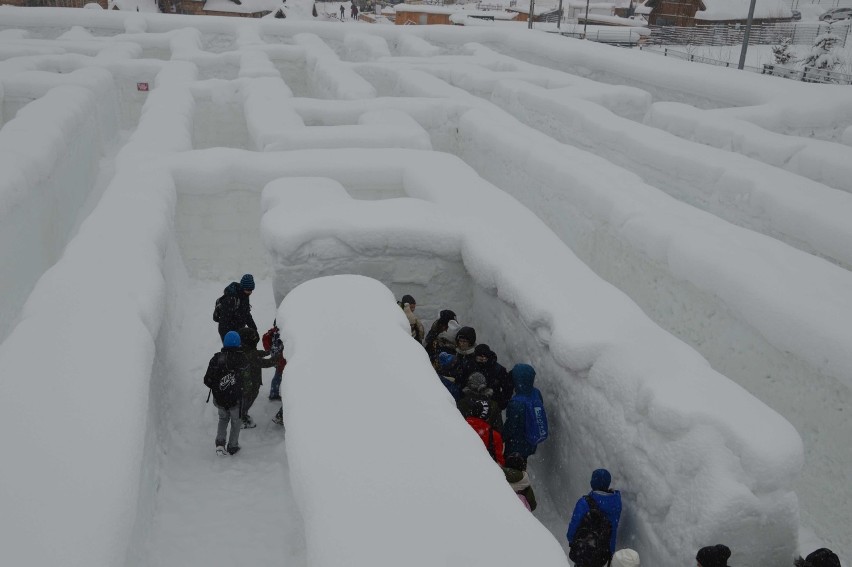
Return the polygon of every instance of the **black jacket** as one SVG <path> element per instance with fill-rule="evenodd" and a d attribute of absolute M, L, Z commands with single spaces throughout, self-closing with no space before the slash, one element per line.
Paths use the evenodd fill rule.
<path fill-rule="evenodd" d="M 221 306 L 219 322 L 219 332 L 221 336 L 231 330 L 236 331 L 246 326 L 251 328 L 257 330 L 257 326 L 252 318 L 249 296 L 244 293 L 239 282 L 233 282 L 224 289 L 224 293 L 217 302 Z"/>
<path fill-rule="evenodd" d="M 505 410 L 513 394 L 514 388 L 510 377 L 506 369 L 496 361 L 496 356 L 492 352 L 486 363 L 482 364 L 475 362 L 475 371 L 483 374 L 486 378 L 487 387 L 493 390 L 495 399 L 498 403 L 501 410 Z"/>
<path fill-rule="evenodd" d="M 209 363 L 207 371 L 204 377 L 204 384 L 211 389 L 214 400 L 217 406 L 225 409 L 229 409 L 239 404 L 242 397 L 243 385 L 250 375 L 250 365 L 243 351 L 238 347 L 223 347 L 221 351 L 213 355 Z"/>

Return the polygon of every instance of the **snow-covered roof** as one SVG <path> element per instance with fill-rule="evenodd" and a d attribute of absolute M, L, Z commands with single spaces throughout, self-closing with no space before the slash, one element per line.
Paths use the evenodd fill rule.
<path fill-rule="evenodd" d="M 703 0 L 706 10 L 696 12 L 695 19 L 702 20 L 747 20 L 750 3 L 750 0 Z M 759 19 L 790 18 L 792 14 L 789 3 L 784 0 L 756 0 L 754 18 Z"/>
<path fill-rule="evenodd" d="M 207 0 L 204 5 L 204 10 L 209 11 L 237 13 L 253 13 L 276 10 L 285 5 L 279 0 L 242 0 L 240 5 L 236 4 L 230 0 Z"/>

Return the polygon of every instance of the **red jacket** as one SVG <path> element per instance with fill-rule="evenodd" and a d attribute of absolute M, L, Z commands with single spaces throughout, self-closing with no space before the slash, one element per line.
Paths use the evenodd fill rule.
<path fill-rule="evenodd" d="M 465 419 L 471 427 L 475 430 L 482 440 L 489 453 L 502 468 L 505 464 L 503 439 L 500 432 L 496 430 L 486 421 L 480 418 L 474 417 L 469 417 Z"/>
<path fill-rule="evenodd" d="M 277 326 L 274 326 L 265 333 L 262 338 L 263 349 L 271 352 L 274 350 L 278 350 L 277 354 L 276 371 L 282 371 L 286 365 L 286 360 L 283 356 L 283 345 L 279 337 L 279 330 Z"/>

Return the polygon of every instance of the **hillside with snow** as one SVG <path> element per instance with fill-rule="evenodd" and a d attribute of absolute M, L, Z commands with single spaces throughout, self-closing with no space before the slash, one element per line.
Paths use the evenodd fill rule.
<path fill-rule="evenodd" d="M 565 531 L 575 500 L 587 490 L 590 471 L 606 466 L 625 501 L 617 547 L 637 549 L 645 566 L 693 565 L 698 548 L 724 542 L 738 567 L 779 567 L 823 545 L 836 551 L 846 566 L 852 558 L 852 403 L 852 180 L 852 104 L 847 87 L 798 83 L 532 31 L 490 26 L 391 26 L 313 19 L 305 2 L 292 5 L 289 18 L 242 19 L 112 11 L 0 7 L 0 390 L 9 402 L 0 416 L 8 441 L 0 478 L 0 544 L 10 565 L 450 565 L 568 565 Z M 452 309 L 505 364 L 531 363 L 549 412 L 551 435 L 529 462 L 539 506 L 532 515 L 522 506 L 435 374 L 395 301 L 411 293 L 426 329 L 442 309 Z M 270 421 L 281 405 L 267 398 L 271 369 L 251 412 L 259 427 L 241 432 L 241 453 L 223 458 L 214 452 L 216 412 L 201 381 L 211 356 L 222 346 L 211 317 L 215 299 L 245 272 L 254 274 L 253 314 L 261 333 L 279 321 L 288 362 L 282 387 L 284 428 Z"/>

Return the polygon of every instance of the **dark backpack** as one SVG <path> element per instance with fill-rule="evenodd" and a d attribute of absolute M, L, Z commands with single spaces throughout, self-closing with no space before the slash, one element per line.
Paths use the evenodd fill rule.
<path fill-rule="evenodd" d="M 242 364 L 236 368 L 229 367 L 226 353 L 217 353 L 216 360 L 217 372 L 205 374 L 204 385 L 211 389 L 214 399 L 219 406 L 229 408 L 239 403 L 242 397 L 242 387 L 249 374 L 249 366 L 244 356 L 242 358 Z"/>
<path fill-rule="evenodd" d="M 236 310 L 239 303 L 239 301 L 236 297 L 226 294 L 217 299 L 215 303 L 213 315 L 213 321 L 218 323 L 221 322 L 224 317 Z"/>
<path fill-rule="evenodd" d="M 589 510 L 580 522 L 574 538 L 570 544 L 569 558 L 579 567 L 603 567 L 611 560 L 610 549 L 610 542 L 612 531 L 612 527 L 608 517 L 598 506 L 596 502 L 589 494 L 584 497 L 588 505 Z"/>
<path fill-rule="evenodd" d="M 516 394 L 513 399 L 521 403 L 524 407 L 524 428 L 525 440 L 531 445 L 536 446 L 540 443 L 548 438 L 549 430 L 546 412 L 543 405 L 543 401 L 539 390 L 534 387 L 529 395 Z"/>

